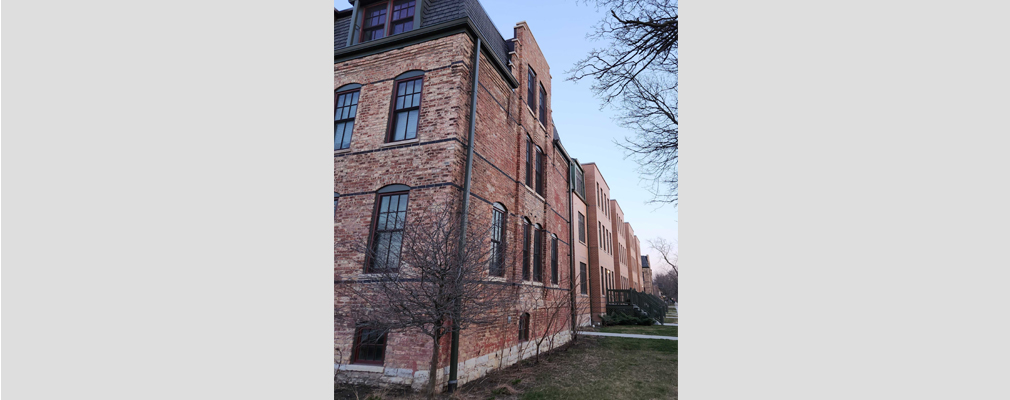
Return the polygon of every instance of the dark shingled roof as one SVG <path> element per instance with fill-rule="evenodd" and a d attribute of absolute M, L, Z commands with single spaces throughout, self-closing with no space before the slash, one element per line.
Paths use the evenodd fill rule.
<path fill-rule="evenodd" d="M 488 45 L 503 64 L 508 64 L 508 48 L 505 40 L 490 19 L 478 0 L 429 0 L 428 6 L 422 18 L 421 28 L 465 17 L 469 17 Z"/>
<path fill-rule="evenodd" d="M 650 268 L 649 264 L 649 260 L 647 256 L 641 256 L 642 262 L 642 268 Z"/>
<path fill-rule="evenodd" d="M 469 17 L 473 24 L 480 33 L 488 46 L 504 65 L 508 65 L 509 42 L 505 40 L 490 19 L 478 0 L 418 0 L 425 2 L 426 6 L 420 28 L 431 26 L 465 17 Z M 351 24 L 350 15 L 344 16 L 342 11 L 335 17 L 334 28 L 334 47 L 335 51 L 346 47 L 347 34 Z"/>
<path fill-rule="evenodd" d="M 342 48 L 346 47 L 346 41 L 351 19 L 351 14 L 344 11 L 350 11 L 350 9 L 336 12 L 334 24 L 334 47 L 335 51 Z"/>

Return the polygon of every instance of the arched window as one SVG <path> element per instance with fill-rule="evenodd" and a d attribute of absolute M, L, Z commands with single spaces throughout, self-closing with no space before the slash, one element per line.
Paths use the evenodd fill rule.
<path fill-rule="evenodd" d="M 529 341 L 529 333 L 530 313 L 523 313 L 519 319 L 519 342 Z"/>
<path fill-rule="evenodd" d="M 376 212 L 373 221 L 368 268 L 367 272 L 394 271 L 398 268 L 408 201 L 409 187 L 401 184 L 385 186 L 377 192 Z"/>
<path fill-rule="evenodd" d="M 540 224 L 536 224 L 533 233 L 534 233 L 533 248 L 533 280 L 537 282 L 543 282 L 544 258 L 544 242 L 543 237 L 545 232 Z"/>
<path fill-rule="evenodd" d="M 523 261 L 522 280 L 531 280 L 530 263 L 531 227 L 531 223 L 527 218 L 523 218 L 523 246 L 522 253 Z"/>
<path fill-rule="evenodd" d="M 392 119 L 390 125 L 390 131 L 387 137 L 387 142 L 394 142 L 398 141 L 416 139 L 419 119 L 419 110 L 422 98 L 423 71 L 412 71 L 399 75 L 394 81 L 394 88 L 392 110 Z"/>
<path fill-rule="evenodd" d="M 355 122 L 359 94 L 361 85 L 359 84 L 348 84 L 337 89 L 335 103 L 335 127 L 334 150 L 340 150 L 349 148 Z"/>
<path fill-rule="evenodd" d="M 507 229 L 507 212 L 504 206 L 500 203 L 494 203 L 492 210 L 492 215 L 491 256 L 490 275 L 501 277 L 505 275 L 505 256 Z"/>

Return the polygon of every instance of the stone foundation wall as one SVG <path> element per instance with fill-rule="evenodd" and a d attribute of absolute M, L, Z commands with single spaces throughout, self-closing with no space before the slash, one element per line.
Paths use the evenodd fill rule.
<path fill-rule="evenodd" d="M 415 390 L 423 390 L 427 384 L 429 372 L 426 368 L 422 370 L 416 370 L 378 366 L 370 366 L 350 364 L 334 364 L 336 375 L 336 383 L 357 384 L 384 387 L 399 385 L 408 386 Z M 537 356 L 536 340 L 529 340 L 499 351 L 466 360 L 458 364 L 457 378 L 459 386 L 482 377 L 493 371 L 513 365 L 522 360 Z M 566 330 L 554 335 L 553 349 L 549 340 L 545 340 L 540 347 L 540 352 L 544 353 L 568 343 L 571 339 L 571 332 Z M 437 388 L 444 388 L 449 372 L 449 366 L 437 370 Z"/>

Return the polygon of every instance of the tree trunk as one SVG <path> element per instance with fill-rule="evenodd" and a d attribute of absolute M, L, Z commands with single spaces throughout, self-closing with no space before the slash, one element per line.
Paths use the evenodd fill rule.
<path fill-rule="evenodd" d="M 436 372 L 438 368 L 439 355 L 440 351 L 440 340 L 442 336 L 442 329 L 437 327 L 435 334 L 433 344 L 433 351 L 429 371 L 428 394 L 430 399 L 434 399 L 435 395 Z"/>

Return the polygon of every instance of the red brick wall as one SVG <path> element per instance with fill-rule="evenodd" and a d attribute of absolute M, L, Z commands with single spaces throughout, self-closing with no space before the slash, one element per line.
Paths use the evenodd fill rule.
<path fill-rule="evenodd" d="M 335 280 L 353 280 L 363 273 L 364 257 L 351 249 L 351 242 L 367 240 L 376 200 L 375 190 L 392 183 L 411 186 L 408 214 L 442 197 L 460 195 L 464 176 L 473 56 L 473 40 L 463 33 L 345 62 L 335 65 L 335 88 L 354 82 L 362 85 L 351 149 L 334 154 L 334 191 L 341 194 L 334 221 Z M 513 248 L 522 243 L 521 220 L 524 216 L 559 237 L 558 250 L 559 283 L 554 290 L 541 287 L 528 293 L 518 307 L 496 325 L 468 328 L 461 333 L 460 362 L 517 344 L 518 318 L 522 311 L 531 310 L 531 339 L 543 333 L 548 324 L 552 333 L 570 329 L 568 306 L 558 314 L 544 308 L 559 296 L 568 297 L 569 275 L 568 167 L 553 145 L 550 122 L 544 127 L 525 106 L 525 65 L 533 65 L 550 98 L 550 69 L 524 24 L 515 30 L 520 41 L 511 60 L 521 87 L 514 92 L 483 53 L 481 58 L 470 204 L 470 227 L 490 224 L 492 203 L 501 202 L 508 211 L 507 241 Z M 425 72 L 417 142 L 402 146 L 384 146 L 394 77 L 415 68 Z M 426 370 L 431 350 L 430 338 L 416 333 L 393 332 L 389 336 L 384 367 Z M 347 283 L 335 284 L 335 347 L 342 350 L 343 363 L 348 361 L 354 323 L 360 318 L 360 306 L 351 302 Z M 540 196 L 524 184 L 526 136 L 543 149 L 547 159 L 545 196 Z M 544 281 L 550 285 L 550 233 L 544 243 Z M 515 280 L 521 272 L 521 259 L 516 259 L 506 275 Z M 442 365 L 448 365 L 448 337 L 442 349 Z M 559 317 L 550 324 L 552 315 Z"/>

